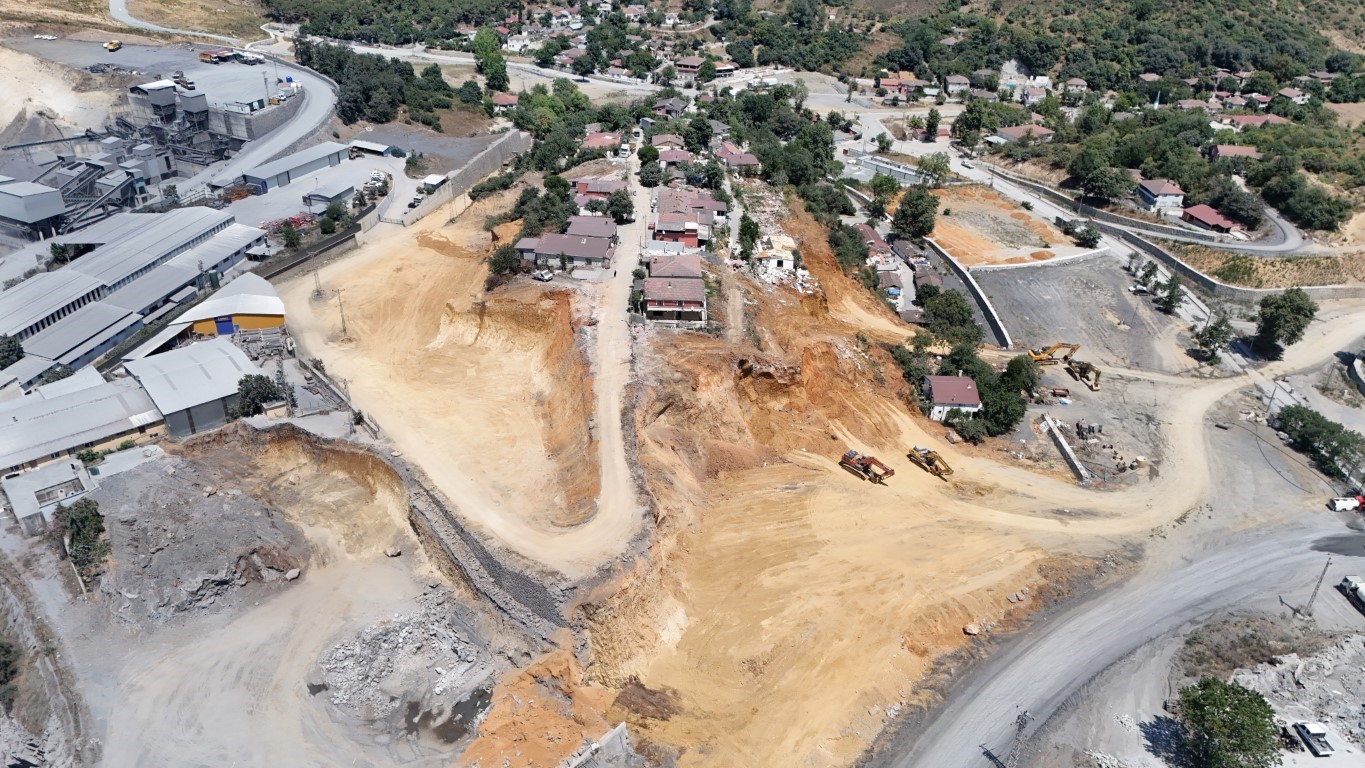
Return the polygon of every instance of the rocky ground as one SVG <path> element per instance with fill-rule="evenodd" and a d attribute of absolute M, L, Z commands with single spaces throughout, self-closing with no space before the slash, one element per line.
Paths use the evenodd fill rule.
<path fill-rule="evenodd" d="M 395 615 L 326 650 L 308 687 L 315 695 L 325 693 L 330 703 L 350 715 L 369 721 L 403 718 L 409 728 L 420 726 L 438 731 L 444 726 L 462 733 L 470 729 L 487 701 L 486 686 L 490 685 L 495 665 L 486 650 L 486 642 L 460 617 L 466 610 L 448 589 L 433 583 L 416 599 L 417 609 Z"/>
<path fill-rule="evenodd" d="M 145 464 L 125 473 L 103 479 L 93 498 L 100 504 L 112 546 L 111 562 L 97 584 L 113 617 L 148 628 L 191 612 L 216 611 L 257 599 L 298 577 L 310 551 L 300 531 L 276 511 L 237 488 L 226 488 L 214 467 L 192 460 L 175 458 Z"/>
<path fill-rule="evenodd" d="M 1357 754 L 1365 745 L 1365 658 L 1365 636 L 1353 635 L 1315 654 L 1302 657 L 1292 652 L 1250 669 L 1239 669 L 1231 676 L 1234 682 L 1263 694 L 1280 715 L 1290 721 L 1312 720 L 1324 723 L 1332 732 L 1352 743 Z M 1334 744 L 1340 750 L 1348 745 Z"/>

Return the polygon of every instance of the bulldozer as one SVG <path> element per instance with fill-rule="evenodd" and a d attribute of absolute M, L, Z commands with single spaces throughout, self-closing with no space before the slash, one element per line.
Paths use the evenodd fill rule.
<path fill-rule="evenodd" d="M 907 456 L 909 460 L 937 477 L 944 478 L 951 476 L 954 472 L 939 453 L 931 449 L 920 446 L 914 446 Z"/>
<path fill-rule="evenodd" d="M 1066 343 L 1058 343 L 1046 348 L 1041 348 L 1028 351 L 1030 359 L 1039 365 L 1053 365 L 1069 361 L 1080 348 L 1080 344 Z M 1065 354 L 1059 358 L 1055 353 L 1062 350 L 1066 350 Z"/>
<path fill-rule="evenodd" d="M 1102 372 L 1099 368 L 1090 363 L 1082 361 L 1068 360 L 1066 364 L 1066 371 L 1078 381 L 1084 383 L 1091 391 L 1098 391 L 1100 388 L 1099 384 Z"/>
<path fill-rule="evenodd" d="M 861 454 L 854 450 L 849 450 L 843 454 L 839 462 L 842 467 L 862 478 L 881 485 L 896 472 L 874 457 Z"/>

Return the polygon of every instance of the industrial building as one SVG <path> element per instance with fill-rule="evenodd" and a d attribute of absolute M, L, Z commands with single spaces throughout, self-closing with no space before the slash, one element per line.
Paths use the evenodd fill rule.
<path fill-rule="evenodd" d="M 141 441 L 162 433 L 162 417 L 150 397 L 136 381 L 126 379 L 106 382 L 96 374 L 92 380 L 88 374 L 36 388 L 27 395 L 0 402 L 0 420 L 6 425 L 0 432 L 0 467 L 5 474 L 35 467 L 73 455 L 84 449 L 99 450 L 117 445 L 125 440 Z"/>
<path fill-rule="evenodd" d="M 32 536 L 38 535 L 52 522 L 54 514 L 59 507 L 73 502 L 96 488 L 96 484 L 81 460 L 67 459 L 40 468 L 3 479 L 0 484 L 8 503 L 9 509 L 18 522 L 25 535 Z"/>
<path fill-rule="evenodd" d="M 128 360 L 124 368 L 144 389 L 156 407 L 165 417 L 166 429 L 170 434 L 183 437 L 221 426 L 229 420 L 236 402 L 240 381 L 244 376 L 262 373 L 243 352 L 226 338 L 218 338 L 138 360 Z"/>
<path fill-rule="evenodd" d="M 61 222 L 67 208 L 59 190 L 31 182 L 17 181 L 7 176 L 0 176 L 0 228 L 17 237 L 27 238 L 37 235 L 55 233 Z"/>
<path fill-rule="evenodd" d="M 60 270 L 37 275 L 0 294 L 0 332 L 22 340 L 26 357 L 0 373 L 0 386 L 32 387 L 47 371 L 59 365 L 76 368 L 94 361 L 134 333 L 195 298 L 199 290 L 218 282 L 224 273 L 265 242 L 265 231 L 236 224 L 231 215 L 205 208 L 184 208 L 161 214 L 121 213 L 79 232 L 29 246 L 36 248 L 56 241 L 82 255 Z"/>
<path fill-rule="evenodd" d="M 345 145 L 335 142 L 327 141 L 245 171 L 242 176 L 244 183 L 253 188 L 260 195 L 272 189 L 288 185 L 293 180 L 321 169 L 339 164 L 349 156 L 349 148 Z"/>
<path fill-rule="evenodd" d="M 123 360 L 137 360 L 173 347 L 190 339 L 229 336 L 241 331 L 258 331 L 270 329 L 283 329 L 285 322 L 284 304 L 268 281 L 252 273 L 244 273 L 225 285 L 209 299 L 185 311 L 164 329 L 146 342 L 124 356 Z"/>

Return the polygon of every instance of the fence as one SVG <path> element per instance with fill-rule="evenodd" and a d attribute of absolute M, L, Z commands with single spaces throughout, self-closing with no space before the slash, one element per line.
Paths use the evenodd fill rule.
<path fill-rule="evenodd" d="M 971 275 L 969 270 L 956 261 L 950 254 L 933 240 L 926 237 L 925 241 L 936 254 L 958 275 L 982 310 L 988 325 L 1001 347 L 1007 349 L 1012 348 L 1012 341 L 999 315 L 984 292 Z"/>

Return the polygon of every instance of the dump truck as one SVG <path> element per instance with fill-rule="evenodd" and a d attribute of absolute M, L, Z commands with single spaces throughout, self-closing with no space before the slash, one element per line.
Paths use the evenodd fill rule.
<path fill-rule="evenodd" d="M 1057 343 L 1049 347 L 1029 350 L 1029 358 L 1039 365 L 1053 365 L 1069 361 L 1080 348 L 1080 344 L 1068 343 Z M 1066 350 L 1062 357 L 1057 357 L 1056 352 Z"/>
<path fill-rule="evenodd" d="M 1317 757 L 1327 757 L 1336 751 L 1327 740 L 1327 732 L 1324 724 L 1313 722 L 1298 722 L 1293 725 L 1295 730 L 1311 752 Z"/>
<path fill-rule="evenodd" d="M 922 446 L 914 446 L 911 451 L 907 454 L 907 458 L 913 463 L 934 475 L 941 478 L 945 478 L 953 474 L 953 470 L 938 452 Z"/>
<path fill-rule="evenodd" d="M 1328 506 L 1334 511 L 1356 511 L 1365 509 L 1365 496 L 1359 495 L 1340 497 L 1331 499 Z"/>
<path fill-rule="evenodd" d="M 118 40 L 111 40 L 103 45 L 104 49 L 110 52 L 114 52 L 120 50 L 124 45 Z"/>
<path fill-rule="evenodd" d="M 875 457 L 861 454 L 855 450 L 847 450 L 840 459 L 840 465 L 854 474 L 873 483 L 881 484 L 895 474 L 894 470 L 888 467 Z"/>

